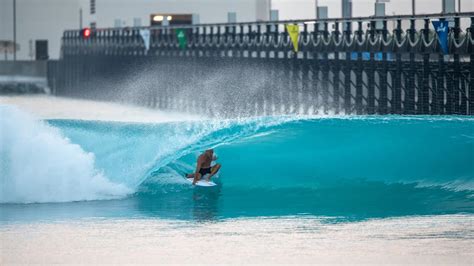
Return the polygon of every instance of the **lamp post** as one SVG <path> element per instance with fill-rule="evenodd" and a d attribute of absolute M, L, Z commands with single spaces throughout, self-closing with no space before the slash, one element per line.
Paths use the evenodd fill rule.
<path fill-rule="evenodd" d="M 16 61 L 16 0 L 13 0 L 13 60 Z"/>
<path fill-rule="evenodd" d="M 82 29 L 83 27 L 83 13 L 82 6 L 79 10 L 79 29 Z"/>
<path fill-rule="evenodd" d="M 315 16 L 316 14 L 316 19 L 319 19 L 318 14 L 318 0 L 313 1 L 315 2 L 315 9 L 316 13 Z"/>

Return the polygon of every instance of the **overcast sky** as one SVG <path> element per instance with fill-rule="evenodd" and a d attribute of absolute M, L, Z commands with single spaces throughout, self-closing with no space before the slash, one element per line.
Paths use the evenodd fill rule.
<path fill-rule="evenodd" d="M 272 0 L 272 9 L 278 9 L 280 18 L 281 20 L 290 19 L 308 19 L 315 18 L 315 0 Z M 412 0 L 392 0 L 386 4 L 386 15 L 412 14 L 411 5 Z M 374 14 L 374 6 L 375 0 L 352 0 L 353 4 L 353 16 L 370 16 Z M 416 0 L 416 12 L 421 14 L 424 13 L 440 13 L 442 10 L 442 0 Z M 341 17 L 341 0 L 318 0 L 318 6 L 328 6 L 329 12 L 329 17 Z M 474 0 L 461 0 L 461 7 L 463 12 L 474 12 Z M 455 0 L 457 9 L 458 0 Z"/>

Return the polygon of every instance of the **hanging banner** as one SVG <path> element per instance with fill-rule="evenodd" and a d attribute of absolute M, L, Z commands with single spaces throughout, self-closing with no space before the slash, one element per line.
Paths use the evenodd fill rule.
<path fill-rule="evenodd" d="M 141 36 L 144 42 L 146 50 L 147 51 L 149 50 L 150 42 L 150 30 L 148 29 L 141 29 L 140 28 L 139 33 Z"/>
<path fill-rule="evenodd" d="M 187 42 L 185 31 L 184 29 L 176 29 L 176 35 L 178 40 L 179 46 L 182 49 L 186 48 Z"/>
<path fill-rule="evenodd" d="M 298 44 L 299 30 L 299 26 L 295 24 L 287 24 L 286 27 L 291 40 L 293 44 L 294 51 L 297 52 L 298 52 Z"/>
<path fill-rule="evenodd" d="M 432 23 L 435 29 L 438 36 L 439 43 L 442 50 L 444 54 L 448 54 L 448 32 L 449 30 L 448 21 L 432 21 Z"/>

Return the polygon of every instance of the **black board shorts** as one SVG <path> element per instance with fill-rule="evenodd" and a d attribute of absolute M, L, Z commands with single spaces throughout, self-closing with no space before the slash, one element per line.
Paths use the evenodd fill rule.
<path fill-rule="evenodd" d="M 206 174 L 210 174 L 211 172 L 211 167 L 207 168 L 201 168 L 199 171 L 199 173 L 202 175 L 200 176 L 204 176 Z"/>

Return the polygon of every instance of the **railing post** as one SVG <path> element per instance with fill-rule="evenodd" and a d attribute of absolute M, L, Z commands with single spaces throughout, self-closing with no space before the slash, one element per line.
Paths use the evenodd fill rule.
<path fill-rule="evenodd" d="M 217 27 L 217 41 L 215 49 L 216 50 L 216 54 L 218 57 L 222 57 L 222 53 L 221 51 L 222 47 L 221 38 L 222 34 L 221 30 L 221 26 L 219 24 Z M 216 46 L 219 44 L 221 46 Z"/>
<path fill-rule="evenodd" d="M 333 102 L 332 107 L 334 111 L 335 114 L 339 114 L 340 110 L 340 91 L 339 86 L 340 80 L 339 76 L 340 68 L 339 51 L 340 47 L 335 47 L 334 56 L 333 69 L 332 67 L 333 75 Z M 333 33 L 335 37 L 334 37 L 336 42 L 340 42 L 339 22 L 336 21 L 334 24 L 334 29 Z"/>
<path fill-rule="evenodd" d="M 317 113 L 320 105 L 319 98 L 319 94 L 320 94 L 319 90 L 320 86 L 319 81 L 319 69 L 320 67 L 319 56 L 318 48 L 312 50 L 312 56 L 313 58 L 311 63 L 312 81 L 311 95 L 312 95 L 311 99 L 311 103 L 313 107 L 313 113 Z M 314 23 L 313 36 L 313 40 L 318 40 L 319 36 L 319 22 Z"/>
<path fill-rule="evenodd" d="M 435 109 L 436 109 L 435 113 L 438 114 L 444 114 L 446 113 L 445 96 L 446 91 L 445 86 L 445 69 L 444 52 L 440 49 L 442 48 L 438 48 L 438 65 L 437 80 L 436 84 L 437 84 L 435 93 L 436 95 L 436 104 Z M 440 21 L 445 21 L 445 19 L 441 17 Z"/>
<path fill-rule="evenodd" d="M 291 64 L 293 56 L 291 56 L 292 52 L 285 50 L 284 55 L 284 68 L 285 86 L 281 89 L 283 89 L 284 93 L 283 92 L 284 97 L 281 102 L 287 102 L 283 105 L 285 106 L 284 112 L 285 114 L 289 114 L 291 110 L 292 99 L 291 96 L 292 96 L 291 92 L 292 88 L 291 75 Z M 284 37 L 285 39 L 289 38 L 289 34 L 287 29 L 284 25 Z"/>
<path fill-rule="evenodd" d="M 465 96 L 463 91 L 461 94 L 461 76 L 460 57 L 459 52 L 453 44 L 453 53 L 454 51 L 453 58 L 454 64 L 453 81 L 452 79 L 453 85 L 453 108 L 454 114 L 465 114 L 466 112 Z M 454 26 L 453 30 L 454 36 L 454 41 L 459 41 L 460 27 L 460 21 L 459 17 L 454 17 Z"/>
<path fill-rule="evenodd" d="M 244 33 L 244 26 L 241 24 L 239 27 L 240 32 L 239 33 L 239 41 L 243 43 Z M 243 46 L 238 46 L 239 48 L 239 52 L 240 62 L 242 62 L 242 58 L 244 53 L 243 50 L 244 50 Z"/>
<path fill-rule="evenodd" d="M 363 57 L 362 50 L 358 49 L 360 50 L 357 53 L 357 58 L 356 71 L 355 69 L 356 75 L 356 91 L 355 100 L 356 114 L 362 114 L 363 112 L 363 82 L 362 78 L 363 68 Z M 357 39 L 359 42 L 362 40 L 363 30 L 362 25 L 362 21 L 358 21 Z"/>
<path fill-rule="evenodd" d="M 397 46 L 396 55 L 396 64 L 394 78 L 393 77 L 394 83 L 393 90 L 392 109 L 391 113 L 397 114 L 401 114 L 402 112 L 402 78 L 401 80 L 402 74 L 402 54 L 401 47 Z M 402 22 L 399 18 L 397 21 L 397 26 L 395 34 L 399 42 L 401 42 L 402 30 Z"/>
<path fill-rule="evenodd" d="M 351 69 L 352 63 L 351 54 L 350 50 L 347 50 L 345 55 L 344 80 L 344 109 L 346 114 L 351 114 L 352 112 L 352 92 L 351 87 L 352 89 L 351 78 Z M 345 35 L 346 40 L 348 41 L 352 38 L 351 33 L 351 22 L 349 21 L 345 21 L 346 25 L 346 29 L 344 33 Z"/>
<path fill-rule="evenodd" d="M 300 69 L 302 73 L 302 79 L 301 86 L 302 98 L 303 112 L 304 114 L 308 114 L 309 104 L 309 100 L 308 102 L 309 96 L 308 90 L 309 84 L 309 64 L 307 47 L 305 46 L 301 48 L 303 56 L 303 57 L 300 63 L 301 67 Z M 303 26 L 303 30 L 302 37 L 304 41 L 308 41 L 308 25 L 305 23 Z"/>
<path fill-rule="evenodd" d="M 275 69 L 274 73 L 275 80 L 274 84 L 277 91 L 275 99 L 275 111 L 278 115 L 284 112 L 285 104 L 285 84 L 286 86 L 285 79 L 286 53 L 281 45 L 276 51 L 275 56 Z M 285 33 L 280 34 L 279 29 L 281 24 L 275 24 L 274 38 L 279 41 L 281 38 L 285 38 Z M 282 54 L 282 57 L 279 56 Z"/>
<path fill-rule="evenodd" d="M 382 51 L 382 60 L 379 65 L 380 65 L 379 74 L 379 94 L 378 113 L 381 114 L 387 114 L 388 112 L 388 107 L 387 109 L 388 102 L 388 98 L 387 94 L 388 94 L 387 88 L 388 88 L 387 82 L 388 70 L 387 53 L 386 51 Z M 386 42 L 387 36 L 387 20 L 383 19 L 382 40 Z M 393 75 L 392 77 L 392 86 L 393 84 Z"/>
<path fill-rule="evenodd" d="M 328 52 L 327 48 L 323 51 L 322 56 L 322 88 L 322 92 L 323 110 L 324 114 L 328 114 L 329 104 L 329 81 L 328 83 L 329 77 L 329 67 Z M 329 36 L 328 27 L 328 23 L 324 21 L 324 30 L 323 35 L 326 40 Z"/>
<path fill-rule="evenodd" d="M 211 43 L 210 48 L 209 46 L 210 51 L 209 51 L 211 58 L 215 56 L 216 54 L 216 47 L 214 47 L 213 39 L 214 39 L 215 32 L 214 28 L 216 28 L 213 26 L 209 26 L 210 30 L 209 39 Z"/>
<path fill-rule="evenodd" d="M 369 52 L 370 57 L 369 60 L 369 64 L 365 67 L 367 75 L 368 96 L 367 99 L 367 113 L 370 114 L 375 114 L 375 78 L 376 64 L 374 58 L 374 52 L 371 48 Z M 375 21 L 370 21 L 369 41 L 365 41 L 370 44 L 370 40 L 372 40 L 376 37 L 376 33 L 375 29 L 376 23 Z"/>
<path fill-rule="evenodd" d="M 265 86 L 264 90 L 265 90 L 264 98 L 265 102 L 264 115 L 269 115 L 273 114 L 272 111 L 274 95 L 274 77 L 275 67 L 273 61 L 270 57 L 270 49 L 264 46 L 265 62 L 267 76 L 265 78 Z M 265 41 L 269 41 L 271 32 L 271 25 L 267 23 L 265 34 Z"/>
<path fill-rule="evenodd" d="M 405 93 L 404 108 L 403 114 L 415 114 L 415 92 L 416 88 L 415 87 L 416 65 L 415 58 L 414 47 L 411 46 L 410 42 L 408 42 L 409 50 L 409 64 L 407 68 L 408 70 L 408 76 L 406 79 Z M 415 19 L 411 19 L 410 22 L 409 36 L 411 40 L 414 40 L 416 31 L 415 24 Z"/>
<path fill-rule="evenodd" d="M 470 57 L 470 73 L 468 79 L 469 77 L 469 115 L 474 115 L 474 46 L 472 43 L 468 43 L 469 47 Z M 470 28 L 471 38 L 474 38 L 474 17 L 471 17 L 471 23 Z"/>
<path fill-rule="evenodd" d="M 417 114 L 430 114 L 429 105 L 429 92 L 430 88 L 429 85 L 430 63 L 430 52 L 428 47 L 425 47 L 422 42 L 423 60 L 423 69 L 422 84 L 419 84 L 420 92 L 418 102 L 420 103 L 418 104 L 419 108 Z M 429 38 L 429 33 L 430 19 L 425 19 L 424 22 L 423 36 L 427 41 Z"/>

